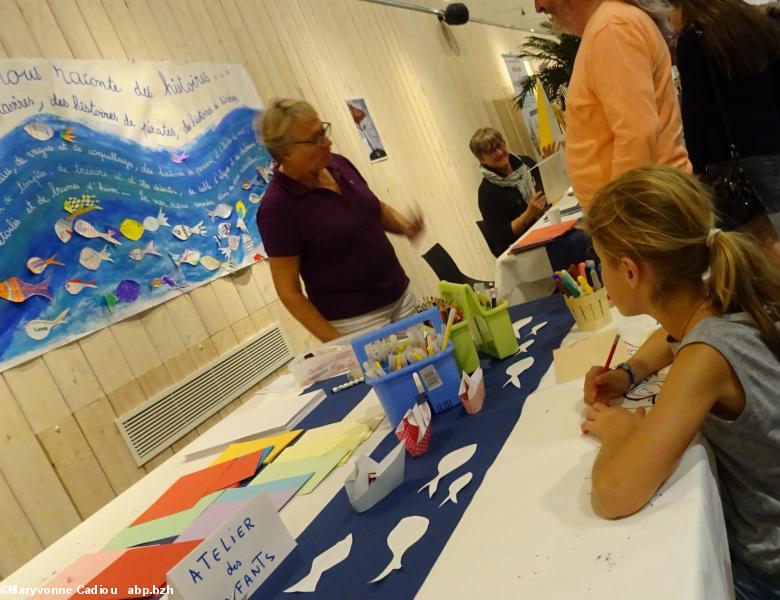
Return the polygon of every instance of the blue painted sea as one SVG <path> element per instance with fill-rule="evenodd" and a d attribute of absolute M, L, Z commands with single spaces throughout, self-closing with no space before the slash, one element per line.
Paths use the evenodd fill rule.
<path fill-rule="evenodd" d="M 237 203 L 241 201 L 247 211 L 243 219 L 255 250 L 250 253 L 243 243 L 230 255 L 234 265 L 249 265 L 263 246 L 255 224 L 258 206 L 249 196 L 262 194 L 267 184 L 255 169 L 270 167 L 271 156 L 255 140 L 251 125 L 257 111 L 240 107 L 227 114 L 217 126 L 202 133 L 194 142 L 173 152 L 147 147 L 122 137 L 50 115 L 37 115 L 0 139 L 0 283 L 14 277 L 32 285 L 46 280 L 54 301 L 35 296 L 19 304 L 0 298 L 0 369 L 86 334 L 181 293 L 167 284 L 155 288 L 149 284 L 163 277 L 187 287 L 224 275 L 226 270 L 209 271 L 202 265 L 176 264 L 169 254 L 179 257 L 188 249 L 223 262 L 225 257 L 218 248 L 228 246 L 227 239 L 216 240 L 219 224 L 230 224 L 230 234 L 239 236 Z M 85 246 L 100 252 L 107 243 L 100 238 L 88 239 L 75 232 L 66 244 L 56 235 L 54 225 L 59 219 L 70 216 L 63 206 L 69 198 L 79 199 L 85 194 L 92 196 L 101 208 L 78 216 L 102 233 L 119 226 L 127 218 L 143 223 L 147 217 L 157 217 L 161 207 L 171 226 L 145 232 L 136 242 L 117 234 L 120 246 L 107 245 L 113 262 L 103 261 L 97 271 L 89 271 L 78 262 Z M 25 333 L 25 325 L 36 319 L 52 320 L 65 309 L 69 310 L 67 322 L 52 329 L 47 338 L 36 342 Z M 118 302 L 110 312 L 105 296 L 111 297 L 124 279 L 140 283 L 140 296 L 133 303 Z M 28 270 L 27 261 L 32 257 L 48 258 L 53 255 L 65 266 L 50 265 L 38 276 Z M 175 225 L 195 226 L 202 221 L 207 235 L 194 235 L 184 242 L 171 233 Z M 34 138 L 23 129 L 30 122 L 46 124 L 55 134 L 45 142 Z M 70 280 L 96 281 L 96 288 L 85 288 L 77 295 L 70 295 L 64 285 Z M 147 255 L 140 262 L 130 259 L 132 249 L 144 249 L 151 240 L 162 257 Z M 229 217 L 211 219 L 207 213 L 220 203 L 231 206 Z M 69 127 L 76 140 L 70 143 L 62 140 L 59 133 Z M 172 154 L 186 153 L 188 157 L 178 165 L 172 160 Z M 243 190 L 244 181 L 253 185 Z"/>

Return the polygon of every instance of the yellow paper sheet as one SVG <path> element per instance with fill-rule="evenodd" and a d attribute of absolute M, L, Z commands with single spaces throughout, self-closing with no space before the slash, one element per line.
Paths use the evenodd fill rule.
<path fill-rule="evenodd" d="M 295 460 L 286 461 L 278 460 L 263 468 L 256 478 L 251 481 L 247 487 L 253 486 L 263 483 L 267 483 L 311 473 L 312 475 L 300 489 L 296 495 L 303 495 L 312 492 L 319 484 L 341 461 L 346 451 L 340 450 L 327 454 Z"/>
<path fill-rule="evenodd" d="M 595 365 L 604 365 L 606 361 L 617 333 L 617 329 L 613 329 L 594 335 L 590 336 L 571 345 L 554 351 L 554 358 L 556 381 L 559 384 L 584 377 L 588 370 Z M 611 363 L 612 367 L 627 360 L 629 356 L 627 348 L 622 339 L 620 339 Z"/>
<path fill-rule="evenodd" d="M 354 450 L 368 438 L 383 418 L 370 416 L 362 420 L 346 420 L 321 427 L 308 430 L 303 435 L 295 444 L 288 447 L 279 458 L 279 462 L 285 462 L 319 456 L 340 451 L 345 453 L 338 465 L 343 465 L 351 455 Z"/>
<path fill-rule="evenodd" d="M 271 452 L 262 463 L 267 465 L 273 461 L 285 448 L 302 434 L 304 430 L 295 430 L 276 435 L 250 441 L 233 444 L 227 448 L 212 462 L 210 466 L 218 464 L 261 450 L 270 446 L 274 446 Z"/>

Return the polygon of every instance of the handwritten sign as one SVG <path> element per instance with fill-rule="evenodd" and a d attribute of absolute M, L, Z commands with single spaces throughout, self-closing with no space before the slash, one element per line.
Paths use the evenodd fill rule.
<path fill-rule="evenodd" d="M 199 545 L 173 569 L 167 575 L 168 584 L 174 589 L 171 599 L 184 600 L 221 599 L 236 600 L 250 597 L 262 584 L 295 547 L 296 543 L 282 522 L 268 494 L 263 492 L 244 506 L 217 531 Z"/>
<path fill-rule="evenodd" d="M 0 371 L 139 312 L 203 283 L 266 257 L 255 223 L 258 206 L 268 180 L 272 158 L 256 140 L 252 124 L 262 106 L 243 66 L 229 64 L 9 59 L 0 62 Z M 32 322 L 48 328 L 46 336 L 25 334 Z M 56 320 L 67 309 L 67 319 Z"/>

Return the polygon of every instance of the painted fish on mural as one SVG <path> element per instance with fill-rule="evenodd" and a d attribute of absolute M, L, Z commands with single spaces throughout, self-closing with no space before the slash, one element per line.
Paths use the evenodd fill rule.
<path fill-rule="evenodd" d="M 180 152 L 182 153 L 176 153 L 172 155 L 171 156 L 171 161 L 176 164 L 180 164 L 185 161 L 189 158 L 189 154 L 185 152 Z"/>
<path fill-rule="evenodd" d="M 167 217 L 164 213 L 162 208 L 160 208 L 157 216 L 155 217 L 150 216 L 145 218 L 142 224 L 145 230 L 151 232 L 155 232 L 162 226 L 166 227 L 170 227 Z"/>
<path fill-rule="evenodd" d="M 90 247 L 86 247 L 81 250 L 79 263 L 87 269 L 94 271 L 98 269 L 103 261 L 114 262 L 108 250 L 108 246 L 106 244 L 100 252 L 99 252 Z"/>
<path fill-rule="evenodd" d="M 120 301 L 128 303 L 131 303 L 138 299 L 141 287 L 139 283 L 133 280 L 122 280 L 117 286 L 115 293 L 116 298 Z"/>
<path fill-rule="evenodd" d="M 220 268 L 221 264 L 220 261 L 213 257 L 209 256 L 202 256 L 200 260 L 200 265 L 206 269 L 210 271 L 214 271 Z"/>
<path fill-rule="evenodd" d="M 162 256 L 157 250 L 154 245 L 154 241 L 150 241 L 145 248 L 135 248 L 130 251 L 129 255 L 130 259 L 137 261 L 141 261 L 146 255 Z"/>
<path fill-rule="evenodd" d="M 183 262 L 184 263 L 194 266 L 198 264 L 200 260 L 201 256 L 201 252 L 197 250 L 185 249 L 182 255 L 178 257 L 171 253 L 169 253 L 170 257 L 178 268 Z"/>
<path fill-rule="evenodd" d="M 54 320 L 48 320 L 36 319 L 29 322 L 25 325 L 25 331 L 28 336 L 34 340 L 40 341 L 46 338 L 54 327 L 65 323 L 69 310 L 70 309 L 64 309 Z"/>
<path fill-rule="evenodd" d="M 233 209 L 230 205 L 222 203 L 224 204 L 219 204 L 212 210 L 206 212 L 211 219 L 213 223 L 217 217 L 218 218 L 225 219 L 230 217 Z"/>
<path fill-rule="evenodd" d="M 235 205 L 235 210 L 238 216 L 243 219 L 246 215 L 246 206 L 242 200 L 238 200 Z"/>
<path fill-rule="evenodd" d="M 75 232 L 84 237 L 89 239 L 100 238 L 114 245 L 121 245 L 121 242 L 115 238 L 114 229 L 108 233 L 101 233 L 96 228 L 86 221 L 82 219 L 78 219 L 74 224 L 73 228 Z"/>
<path fill-rule="evenodd" d="M 0 297 L 8 301 L 18 303 L 24 302 L 32 296 L 41 296 L 53 301 L 53 297 L 48 288 L 50 279 L 47 279 L 42 282 L 34 284 L 29 283 L 15 277 L 13 277 L 0 282 Z"/>
<path fill-rule="evenodd" d="M 124 237 L 132 241 L 136 241 L 142 237 L 144 232 L 144 226 L 139 221 L 132 219 L 124 219 L 120 225 L 119 230 Z"/>
<path fill-rule="evenodd" d="M 64 127 L 66 128 L 59 130 L 59 137 L 67 143 L 71 143 L 76 141 L 76 136 L 73 132 L 72 128 L 68 127 Z"/>
<path fill-rule="evenodd" d="M 63 218 L 59 218 L 55 223 L 54 228 L 56 234 L 60 241 L 64 243 L 68 243 L 72 237 L 73 231 L 72 224 L 67 220 Z"/>
<path fill-rule="evenodd" d="M 72 295 L 77 295 L 84 289 L 88 287 L 91 288 L 96 288 L 96 280 L 86 281 L 79 279 L 74 278 L 67 281 L 64 286 L 67 292 Z"/>
<path fill-rule="evenodd" d="M 197 235 L 206 236 L 206 229 L 203 225 L 203 220 L 193 226 L 179 225 L 174 226 L 172 230 L 173 235 L 180 240 L 185 241 L 193 235 Z"/>
<path fill-rule="evenodd" d="M 241 235 L 242 245 L 246 255 L 252 255 L 255 250 L 255 246 L 254 242 L 251 237 L 247 233 Z"/>
<path fill-rule="evenodd" d="M 252 193 L 250 193 L 248 198 L 251 203 L 255 204 L 259 204 L 262 200 L 264 193 L 264 192 L 260 194 Z"/>
<path fill-rule="evenodd" d="M 99 204 L 99 202 L 94 195 L 88 194 L 83 194 L 80 198 L 70 197 L 65 201 L 63 206 L 65 211 L 72 214 L 79 212 L 83 214 L 95 209 L 102 210 L 102 208 Z"/>
<path fill-rule="evenodd" d="M 219 246 L 221 239 L 225 239 L 230 235 L 231 227 L 231 223 L 224 222 L 219 224 L 217 228 L 217 235 L 215 237 Z"/>
<path fill-rule="evenodd" d="M 52 138 L 54 134 L 54 130 L 49 126 L 40 122 L 32 122 L 24 127 L 24 131 L 30 135 L 30 136 L 39 141 L 46 141 Z"/>
<path fill-rule="evenodd" d="M 151 288 L 157 288 L 166 285 L 173 289 L 185 289 L 186 286 L 175 281 L 171 276 L 167 275 L 162 276 L 154 279 L 149 284 Z"/>
<path fill-rule="evenodd" d="M 32 257 L 27 262 L 27 268 L 33 273 L 37 275 L 41 274 L 49 265 L 54 265 L 65 266 L 62 262 L 55 260 L 56 254 L 44 260 L 44 259 L 37 257 Z"/>

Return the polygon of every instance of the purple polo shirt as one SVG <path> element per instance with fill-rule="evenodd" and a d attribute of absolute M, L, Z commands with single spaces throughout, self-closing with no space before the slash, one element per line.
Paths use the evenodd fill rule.
<path fill-rule="evenodd" d="M 359 316 L 398 300 L 408 285 L 409 281 L 380 222 L 380 203 L 354 165 L 342 155 L 333 154 L 327 167 L 339 186 L 343 194 L 320 188 L 311 188 L 293 179 L 276 169 L 263 197 L 258 213 L 258 225 L 267 254 L 271 257 L 299 256 L 301 276 L 309 299 L 327 320 L 334 320 Z"/>

